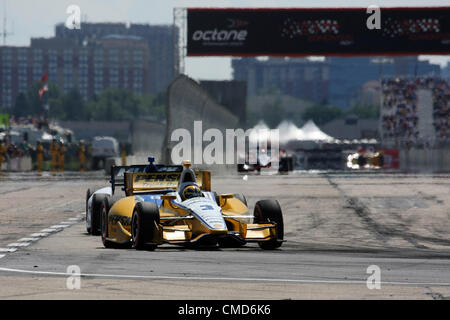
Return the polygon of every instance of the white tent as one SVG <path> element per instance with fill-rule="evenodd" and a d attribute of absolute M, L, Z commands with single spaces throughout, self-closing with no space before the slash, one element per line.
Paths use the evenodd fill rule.
<path fill-rule="evenodd" d="M 285 120 L 278 125 L 280 143 L 283 144 L 287 143 L 291 141 L 308 141 L 327 142 L 331 143 L 339 141 L 320 130 L 312 120 L 309 120 L 302 128 L 298 128 L 295 124 L 290 121 Z M 270 128 L 262 121 L 261 121 L 251 129 L 257 134 L 252 135 L 252 138 L 256 138 L 260 141 L 267 140 L 269 137 L 269 132 Z"/>
<path fill-rule="evenodd" d="M 279 146 L 288 150 L 305 149 L 314 149 L 324 144 L 345 144 L 349 145 L 362 144 L 372 144 L 376 143 L 376 139 L 351 140 L 353 141 L 336 139 L 322 131 L 312 120 L 308 120 L 300 129 L 293 122 L 286 120 L 279 124 L 277 128 L 279 131 Z M 249 139 L 255 141 L 257 138 L 258 142 L 268 141 L 270 136 L 269 133 L 270 128 L 261 120 L 256 126 L 251 129 L 255 130 Z"/>
<path fill-rule="evenodd" d="M 262 119 L 261 121 L 251 129 L 252 131 L 252 135 L 251 133 L 248 140 L 260 142 L 267 141 L 267 143 L 270 139 L 270 129 L 267 125 Z"/>
<path fill-rule="evenodd" d="M 300 129 L 294 124 L 290 121 L 284 121 L 278 125 L 280 143 L 286 143 L 293 140 L 301 140 L 304 136 L 304 135 L 301 129 Z"/>
<path fill-rule="evenodd" d="M 335 142 L 335 139 L 322 131 L 316 125 L 312 120 L 310 120 L 300 129 L 303 134 L 302 138 L 297 140 L 310 141 L 316 141 L 331 142 Z"/>
<path fill-rule="evenodd" d="M 330 136 L 325 133 L 319 129 L 311 119 L 301 128 L 296 127 L 292 122 L 284 120 L 278 127 L 280 138 L 280 143 L 287 143 L 290 141 L 306 141 L 329 142 L 337 142 L 339 141 Z"/>

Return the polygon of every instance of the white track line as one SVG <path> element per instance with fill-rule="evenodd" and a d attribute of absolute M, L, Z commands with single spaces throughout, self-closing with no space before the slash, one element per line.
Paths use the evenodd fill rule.
<path fill-rule="evenodd" d="M 22 238 L 16 241 L 19 242 L 34 242 L 39 240 L 41 238 L 32 237 L 34 238 Z"/>
<path fill-rule="evenodd" d="M 49 233 L 42 232 L 40 233 L 34 233 L 29 236 L 33 237 L 45 237 L 49 235 Z"/>
<path fill-rule="evenodd" d="M 6 246 L 10 247 L 25 247 L 30 245 L 30 243 L 28 242 L 18 242 L 14 243 L 11 243 Z"/>
<path fill-rule="evenodd" d="M 17 247 L 25 247 L 29 246 L 32 242 L 36 242 L 44 238 L 49 236 L 54 233 L 59 232 L 77 223 L 82 221 L 84 217 L 81 215 L 86 214 L 83 212 L 72 218 L 68 218 L 68 221 L 62 221 L 60 224 L 51 226 L 51 227 L 43 229 L 36 233 L 31 234 L 30 237 L 25 237 L 20 239 L 13 243 L 7 245 L 8 248 L 0 248 L 0 252 L 9 253 L 15 252 L 17 249 Z M 5 257 L 5 254 L 1 254 L 0 257 L 1 258 Z"/>
<path fill-rule="evenodd" d="M 112 278 L 135 279 L 171 280 L 186 280 L 197 281 L 201 280 L 206 281 L 221 281 L 264 282 L 300 283 L 325 284 L 361 284 L 366 285 L 368 281 L 356 280 L 326 280 L 304 279 L 292 279 L 248 278 L 238 278 L 232 277 L 228 278 L 224 277 L 200 277 L 178 276 L 150 276 L 128 275 L 98 274 L 89 274 L 79 273 L 81 274 L 74 274 L 81 277 L 95 277 Z M 72 273 L 27 270 L 8 268 L 0 268 L 0 271 L 8 272 L 32 274 L 44 275 L 63 276 L 67 277 L 75 275 Z M 450 286 L 450 283 L 403 282 L 396 282 L 382 281 L 380 285 L 395 285 L 418 286 Z"/>
<path fill-rule="evenodd" d="M 52 229 L 63 229 L 69 227 L 69 225 L 54 225 L 48 228 Z"/>

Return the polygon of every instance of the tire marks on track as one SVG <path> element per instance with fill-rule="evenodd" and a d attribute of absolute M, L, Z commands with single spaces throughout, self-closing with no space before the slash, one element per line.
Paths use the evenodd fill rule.
<path fill-rule="evenodd" d="M 358 198 L 349 196 L 341 189 L 337 183 L 335 183 L 329 175 L 325 174 L 324 177 L 329 181 L 330 185 L 340 193 L 348 205 L 345 208 L 353 210 L 355 214 L 359 217 L 370 232 L 387 247 L 389 247 L 388 242 L 392 237 L 398 237 L 408 242 L 417 249 L 426 249 L 427 247 L 418 242 L 427 242 L 439 245 L 450 245 L 450 240 L 424 236 L 409 232 L 399 224 L 394 227 L 389 226 L 378 223 L 377 221 L 370 217 L 371 213 L 370 209 Z M 397 219 L 401 220 L 400 215 Z"/>

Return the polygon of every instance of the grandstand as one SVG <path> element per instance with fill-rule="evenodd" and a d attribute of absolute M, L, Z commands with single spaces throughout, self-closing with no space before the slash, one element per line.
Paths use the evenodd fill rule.
<path fill-rule="evenodd" d="M 418 78 L 402 78 L 386 79 L 382 81 L 382 99 L 380 108 L 380 130 L 382 142 L 385 146 L 406 147 L 448 147 L 450 144 L 450 80 L 432 77 L 422 77 Z"/>

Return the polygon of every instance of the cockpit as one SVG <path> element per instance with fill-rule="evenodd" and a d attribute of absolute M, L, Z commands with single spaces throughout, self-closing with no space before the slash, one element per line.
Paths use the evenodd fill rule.
<path fill-rule="evenodd" d="M 188 160 L 183 163 L 184 167 L 180 175 L 179 179 L 178 188 L 178 193 L 183 201 L 189 199 L 197 197 L 203 197 L 204 195 L 199 187 L 196 182 L 196 176 L 194 171 L 190 168 L 191 164 Z"/>

